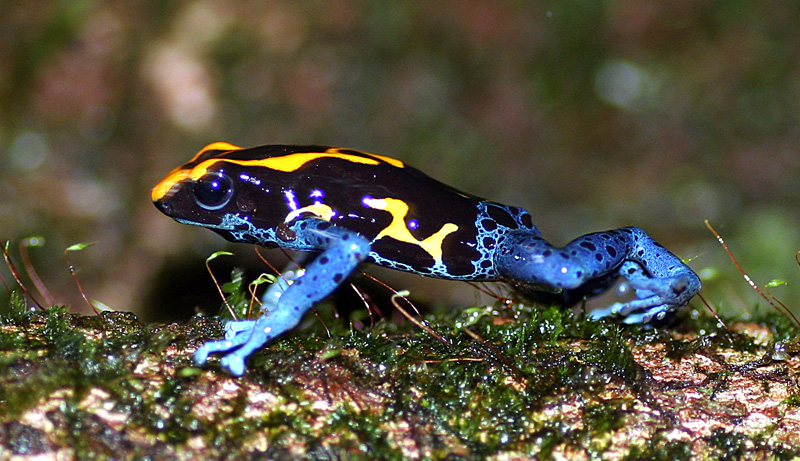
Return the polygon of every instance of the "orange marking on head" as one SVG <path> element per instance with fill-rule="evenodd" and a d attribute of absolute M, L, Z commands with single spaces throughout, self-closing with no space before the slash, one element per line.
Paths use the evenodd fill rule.
<path fill-rule="evenodd" d="M 189 177 L 196 180 L 203 176 L 206 173 L 209 162 L 208 160 L 190 169 L 185 167 L 186 164 L 174 169 L 151 190 L 151 199 L 155 202 L 160 200 L 172 190 L 174 186 Z M 206 152 L 214 150 L 227 152 L 237 150 L 242 150 L 242 148 L 226 142 L 215 142 L 206 146 L 197 153 L 187 164 L 191 164 L 193 162 Z M 213 164 L 214 159 L 209 159 Z"/>

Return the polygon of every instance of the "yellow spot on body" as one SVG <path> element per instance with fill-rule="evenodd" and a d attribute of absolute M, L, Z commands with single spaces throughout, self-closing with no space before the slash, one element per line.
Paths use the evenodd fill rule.
<path fill-rule="evenodd" d="M 416 239 L 411 233 L 405 222 L 405 218 L 409 210 L 407 203 L 401 200 L 392 198 L 377 199 L 365 198 L 362 202 L 369 207 L 375 209 L 387 211 L 392 215 L 392 222 L 377 235 L 375 239 L 376 241 L 385 236 L 390 237 L 402 242 L 415 244 L 432 256 L 436 263 L 441 263 L 442 259 L 442 244 L 445 237 L 459 229 L 455 223 L 447 223 L 442 226 L 440 230 L 428 237 L 422 240 Z"/>
<path fill-rule="evenodd" d="M 331 207 L 327 205 L 319 203 L 317 203 L 294 210 L 287 215 L 284 222 L 287 223 L 295 219 L 304 213 L 309 213 L 325 221 L 330 221 L 333 217 L 335 213 Z"/>

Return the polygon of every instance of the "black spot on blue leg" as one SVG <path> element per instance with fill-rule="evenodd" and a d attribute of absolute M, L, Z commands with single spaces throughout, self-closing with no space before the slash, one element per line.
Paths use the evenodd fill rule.
<path fill-rule="evenodd" d="M 528 228 L 532 228 L 533 226 L 532 217 L 528 214 L 526 212 L 526 214 L 522 216 L 522 222 L 524 226 Z"/>

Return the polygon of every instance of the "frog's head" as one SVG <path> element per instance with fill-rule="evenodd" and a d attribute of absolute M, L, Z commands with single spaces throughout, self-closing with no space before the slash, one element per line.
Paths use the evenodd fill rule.
<path fill-rule="evenodd" d="M 173 170 L 152 189 L 151 197 L 156 207 L 165 214 L 182 223 L 206 227 L 215 231 L 230 240 L 242 240 L 233 237 L 229 231 L 237 230 L 229 224 L 231 216 L 238 216 L 245 220 L 250 219 L 256 208 L 256 197 L 258 187 L 250 182 L 241 173 L 237 165 L 224 161 L 225 155 L 243 149 L 226 143 L 214 143 L 204 148 L 189 162 Z"/>

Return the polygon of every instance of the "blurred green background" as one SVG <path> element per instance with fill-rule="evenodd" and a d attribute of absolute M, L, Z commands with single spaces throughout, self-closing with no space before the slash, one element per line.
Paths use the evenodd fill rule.
<path fill-rule="evenodd" d="M 219 305 L 201 261 L 211 252 L 231 246 L 209 231 L 180 225 L 161 215 L 149 201 L 149 189 L 163 176 L 208 143 L 221 140 L 244 146 L 274 143 L 331 144 L 395 156 L 456 187 L 496 200 L 528 208 L 546 237 L 560 244 L 589 231 L 631 225 L 641 226 L 707 277 L 704 296 L 721 309 L 752 310 L 758 301 L 702 222 L 707 218 L 721 231 L 748 272 L 760 284 L 779 277 L 791 283 L 774 291 L 790 305 L 796 305 L 800 275 L 794 255 L 800 247 L 798 224 L 800 117 L 800 2 L 697 1 L 656 3 L 648 0 L 527 2 L 513 1 L 368 2 L 352 0 L 318 1 L 4 1 L 0 31 L 0 237 L 17 242 L 30 235 L 43 235 L 48 245 L 31 251 L 33 261 L 58 302 L 86 311 L 63 261 L 62 250 L 72 243 L 94 241 L 96 246 L 72 256 L 88 294 L 118 310 L 141 312 L 145 304 L 157 310 L 144 318 L 186 317 L 177 304 Z M 412 289 L 415 296 L 469 303 L 478 295 L 468 285 L 381 273 L 392 285 Z M 157 297 L 170 289 L 183 292 L 181 301 Z M 252 248 L 236 246 L 241 258 L 252 258 Z"/>

